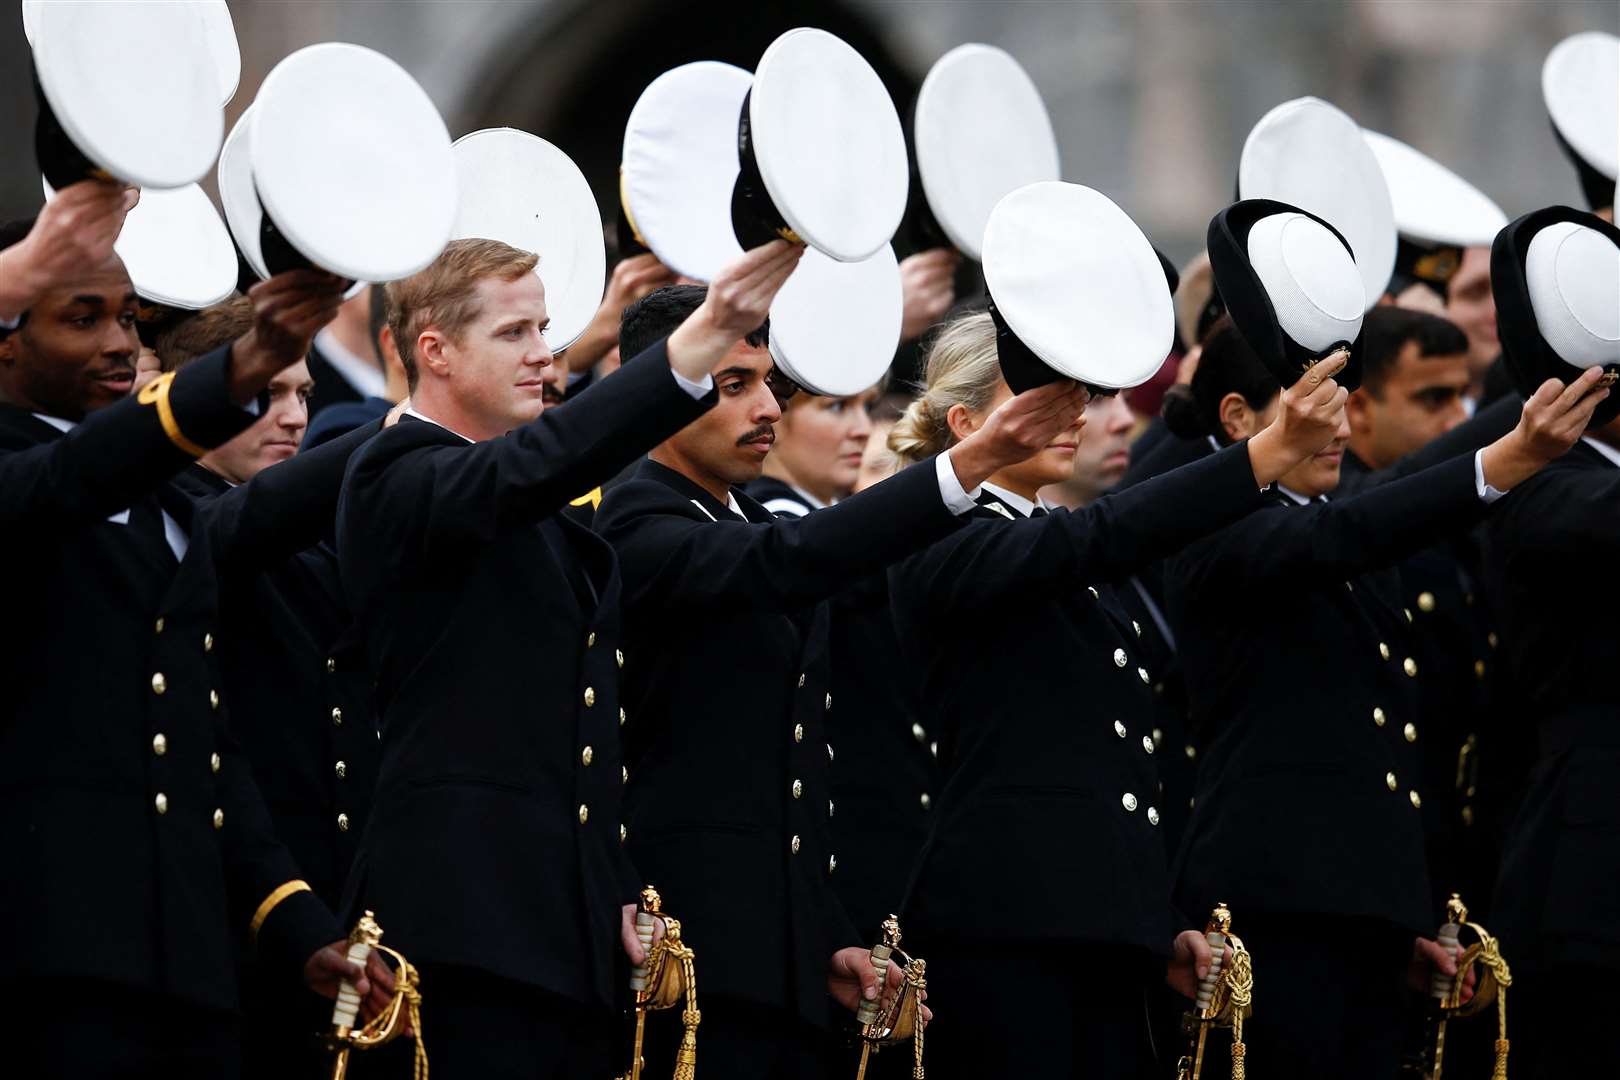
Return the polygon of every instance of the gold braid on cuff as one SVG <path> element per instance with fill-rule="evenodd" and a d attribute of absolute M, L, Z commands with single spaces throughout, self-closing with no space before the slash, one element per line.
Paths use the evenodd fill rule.
<path fill-rule="evenodd" d="M 310 885 L 302 880 L 292 880 L 282 884 L 270 893 L 258 907 L 250 923 L 249 930 L 250 940 L 255 940 L 260 929 L 273 910 L 287 898 L 298 892 L 312 891 Z"/>
<path fill-rule="evenodd" d="M 139 391 L 138 402 L 144 405 L 155 405 L 160 423 L 167 437 L 176 447 L 195 458 L 202 458 L 208 451 L 190 440 L 182 433 L 176 420 L 169 399 L 169 394 L 175 373 L 169 372 L 160 376 Z"/>

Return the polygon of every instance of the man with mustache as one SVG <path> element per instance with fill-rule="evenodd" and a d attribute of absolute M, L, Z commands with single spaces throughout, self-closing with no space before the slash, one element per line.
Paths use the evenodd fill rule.
<path fill-rule="evenodd" d="M 0 985 L 13 1005 L 9 1062 L 23 1075 L 221 1077 L 237 1073 L 237 950 L 249 944 L 266 968 L 331 994 L 348 977 L 366 994 L 373 983 L 332 944 L 342 933 L 269 830 L 262 801 L 228 728 L 215 648 L 216 587 L 206 545 L 192 545 L 189 503 L 165 481 L 208 448 L 226 442 L 254 421 L 246 407 L 278 372 L 301 357 L 315 331 L 337 306 L 338 284 L 319 274 L 286 275 L 255 287 L 253 329 L 180 373 L 160 376 L 131 398 L 137 349 L 134 289 L 112 246 L 132 196 L 87 181 L 64 189 L 18 242 L 19 227 L 0 237 L 0 279 L 0 528 L 9 567 L 7 623 L 0 655 L 9 692 L 0 739 L 0 856 L 8 870 L 0 890 Z"/>
<path fill-rule="evenodd" d="M 760 475 L 792 386 L 775 368 L 768 350 L 768 321 L 753 326 L 740 328 L 712 372 L 720 400 L 713 410 L 656 446 L 631 480 L 607 492 L 593 526 L 615 549 L 623 572 L 627 847 L 642 874 L 659 889 L 698 954 L 704 988 L 702 1049 L 705 1076 L 727 1080 L 823 1076 L 830 1060 L 828 995 L 849 1010 L 880 992 L 867 949 L 830 887 L 838 859 L 829 844 L 831 745 L 826 740 L 827 715 L 837 704 L 829 690 L 826 598 L 952 531 L 974 504 L 968 494 L 999 468 L 1041 449 L 1083 410 L 1084 393 L 1065 381 L 1018 397 L 990 418 L 983 430 L 939 456 L 824 510 L 782 521 L 739 488 Z M 624 312 L 620 351 L 635 354 L 701 310 L 713 293 L 698 285 L 660 288 Z M 672 1060 L 678 1032 L 660 1024 L 648 1034 L 647 1061 Z"/>

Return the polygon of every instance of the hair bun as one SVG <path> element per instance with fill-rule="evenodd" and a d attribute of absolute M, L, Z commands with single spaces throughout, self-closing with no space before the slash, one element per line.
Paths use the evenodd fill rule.
<path fill-rule="evenodd" d="M 1183 439 L 1195 439 L 1209 434 L 1201 416 L 1196 397 L 1190 388 L 1181 383 L 1170 388 L 1164 395 L 1161 408 L 1161 415 L 1171 433 Z"/>

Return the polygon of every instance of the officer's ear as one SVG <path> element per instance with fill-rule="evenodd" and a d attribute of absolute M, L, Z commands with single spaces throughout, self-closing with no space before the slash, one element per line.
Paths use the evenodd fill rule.
<path fill-rule="evenodd" d="M 0 364 L 8 368 L 14 364 L 17 358 L 17 342 L 22 332 L 20 328 L 9 330 L 0 329 Z"/>
<path fill-rule="evenodd" d="M 1367 435 L 1371 431 L 1373 424 L 1372 416 L 1373 402 L 1370 392 L 1364 384 L 1350 395 L 1346 402 L 1346 412 L 1350 427 L 1352 437 Z"/>
<path fill-rule="evenodd" d="M 431 371 L 437 376 L 442 378 L 448 376 L 452 365 L 449 351 L 453 344 L 447 335 L 436 326 L 430 325 L 421 332 L 416 343 L 415 356 L 418 369 Z"/>
<path fill-rule="evenodd" d="M 1218 412 L 1219 419 L 1229 442 L 1237 442 L 1255 435 L 1266 426 L 1261 415 L 1252 408 L 1242 394 L 1235 392 L 1228 392 L 1220 401 Z"/>

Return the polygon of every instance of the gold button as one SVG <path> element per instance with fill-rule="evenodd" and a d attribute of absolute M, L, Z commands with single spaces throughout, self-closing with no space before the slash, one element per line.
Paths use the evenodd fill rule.
<path fill-rule="evenodd" d="M 834 854 L 829 856 L 828 867 L 828 873 L 831 874 L 836 870 L 837 863 L 836 854 Z"/>
<path fill-rule="evenodd" d="M 1127 734 L 1127 730 L 1124 724 L 1120 721 L 1116 719 L 1113 726 L 1117 736 L 1121 738 L 1125 738 Z"/>
<path fill-rule="evenodd" d="M 347 772 L 346 762 L 342 760 L 338 760 L 335 764 L 334 768 L 336 777 L 341 780 L 346 778 Z"/>
<path fill-rule="evenodd" d="M 1124 807 L 1127 811 L 1134 811 L 1138 805 L 1138 801 L 1135 795 L 1129 792 L 1125 792 L 1122 796 L 1121 800 Z"/>
<path fill-rule="evenodd" d="M 1127 664 L 1127 653 L 1121 648 L 1115 648 L 1113 655 L 1113 660 L 1117 667 L 1124 668 Z"/>
<path fill-rule="evenodd" d="M 927 792 L 923 792 L 920 796 L 920 805 L 923 810 L 928 810 L 931 806 L 931 795 Z"/>
<path fill-rule="evenodd" d="M 1474 666 L 1474 672 L 1477 678 L 1483 679 L 1485 675 L 1486 667 L 1484 660 L 1480 659 L 1475 661 Z"/>
<path fill-rule="evenodd" d="M 165 694 L 167 687 L 166 677 L 160 672 L 156 672 L 151 679 L 151 686 L 154 693 L 160 695 Z"/>
<path fill-rule="evenodd" d="M 617 666 L 622 669 L 625 661 L 623 650 L 616 650 L 615 655 Z"/>
<path fill-rule="evenodd" d="M 1471 827 L 1474 822 L 1474 812 L 1472 807 L 1465 805 L 1461 811 L 1461 818 L 1464 825 Z"/>
<path fill-rule="evenodd" d="M 804 688 L 806 684 L 806 675 L 802 672 L 798 678 L 798 682 L 797 684 L 800 689 Z"/>
<path fill-rule="evenodd" d="M 222 809 L 216 808 L 213 813 L 212 819 L 213 827 L 217 830 L 223 828 L 224 816 Z"/>
<path fill-rule="evenodd" d="M 220 770 L 221 764 L 221 759 L 219 753 L 215 752 L 210 755 L 210 767 L 212 772 L 217 774 Z"/>
<path fill-rule="evenodd" d="M 1196 758 L 1196 747 L 1191 744 L 1187 744 L 1184 748 L 1185 755 L 1190 761 Z"/>
<path fill-rule="evenodd" d="M 802 742 L 804 735 L 804 728 L 802 724 L 795 724 L 793 736 L 796 743 Z M 914 732 L 916 729 L 916 725 L 914 725 Z"/>
<path fill-rule="evenodd" d="M 168 809 L 168 798 L 165 793 L 159 792 L 154 799 L 154 805 L 156 812 L 160 815 L 166 814 Z"/>
<path fill-rule="evenodd" d="M 1418 791 L 1416 789 L 1409 791 L 1409 799 L 1412 806 L 1416 809 L 1421 808 L 1422 800 Z"/>
<path fill-rule="evenodd" d="M 590 631 L 587 636 L 586 643 L 587 648 L 593 647 L 596 642 L 596 635 L 594 631 Z"/>
<path fill-rule="evenodd" d="M 1132 624 L 1133 629 L 1137 637 L 1141 637 L 1142 633 L 1142 629 L 1139 623 L 1133 619 Z"/>
<path fill-rule="evenodd" d="M 914 722 L 911 729 L 911 732 L 916 740 L 920 743 L 925 741 L 926 737 L 926 731 L 920 723 Z"/>
<path fill-rule="evenodd" d="M 327 673 L 335 673 L 336 667 L 335 658 L 328 658 L 325 665 Z"/>
<path fill-rule="evenodd" d="M 621 727 L 626 723 L 627 717 L 624 707 L 620 707 L 619 712 L 619 723 Z"/>
<path fill-rule="evenodd" d="M 791 788 L 793 798 L 797 799 L 801 797 L 803 792 L 803 787 L 802 782 L 798 779 L 794 779 Z"/>
<path fill-rule="evenodd" d="M 1417 737 L 1417 730 L 1414 723 L 1409 722 L 1404 725 L 1403 732 L 1404 738 L 1410 743 L 1415 742 Z"/>
<path fill-rule="evenodd" d="M 588 745 L 582 748 L 581 755 L 582 765 L 587 767 L 591 765 L 594 757 L 594 751 L 592 746 Z"/>
<path fill-rule="evenodd" d="M 211 632 L 205 632 L 203 640 L 203 648 L 205 652 L 211 652 L 214 644 L 214 639 Z"/>
<path fill-rule="evenodd" d="M 337 826 L 341 832 L 348 832 L 350 825 L 350 819 L 346 813 L 339 813 L 337 817 Z"/>
<path fill-rule="evenodd" d="M 220 696 L 217 690 L 211 689 L 209 696 L 211 709 L 216 710 L 219 708 L 221 700 Z"/>
<path fill-rule="evenodd" d="M 153 736 L 152 743 L 153 752 L 158 756 L 162 756 L 166 753 L 167 747 L 167 741 L 166 736 L 162 733 L 158 733 Z"/>
<path fill-rule="evenodd" d="M 628 781 L 628 773 L 627 766 L 621 764 L 621 783 L 627 785 Z"/>
<path fill-rule="evenodd" d="M 1153 739 L 1149 736 L 1143 736 L 1142 741 L 1143 748 L 1146 753 L 1150 754 L 1154 753 L 1155 747 Z"/>
<path fill-rule="evenodd" d="M 1436 606 L 1436 598 L 1432 592 L 1425 591 L 1419 594 L 1418 599 L 1418 606 L 1421 611 L 1425 613 L 1429 613 L 1434 611 Z"/>
<path fill-rule="evenodd" d="M 796 834 L 791 837 L 790 846 L 791 852 L 795 854 L 799 853 L 801 846 L 801 838 Z"/>
<path fill-rule="evenodd" d="M 342 711 L 340 707 L 334 707 L 331 711 L 331 718 L 334 726 L 341 726 L 343 719 Z"/>
<path fill-rule="evenodd" d="M 1094 601 L 1095 600 L 1100 600 L 1100 595 L 1095 586 L 1088 586 L 1087 589 Z"/>
<path fill-rule="evenodd" d="M 1394 772 L 1387 772 L 1385 780 L 1388 790 L 1395 791 L 1398 785 Z"/>
<path fill-rule="evenodd" d="M 621 823 L 619 831 L 619 836 L 621 844 L 624 843 L 627 838 L 627 828 Z"/>
<path fill-rule="evenodd" d="M 155 622 L 155 633 L 160 634 L 164 632 L 165 626 L 165 619 L 162 617 L 158 617 Z"/>
<path fill-rule="evenodd" d="M 1493 650 L 1497 648 L 1499 640 L 1497 634 L 1493 631 L 1487 633 L 1487 642 L 1489 647 Z"/>
<path fill-rule="evenodd" d="M 580 804 L 578 811 L 578 822 L 582 825 L 587 823 L 589 816 L 589 809 L 587 804 Z"/>
<path fill-rule="evenodd" d="M 1372 714 L 1373 721 L 1375 725 L 1381 727 L 1385 725 L 1387 718 L 1385 711 L 1380 707 L 1374 707 Z"/>
<path fill-rule="evenodd" d="M 1145 685 L 1150 683 L 1151 679 L 1148 671 L 1144 668 L 1139 667 L 1137 670 L 1139 677 Z"/>
<path fill-rule="evenodd" d="M 830 711 L 831 703 L 831 696 L 828 692 L 825 697 L 824 709 Z"/>
<path fill-rule="evenodd" d="M 1160 821 L 1160 817 L 1158 812 L 1155 807 L 1150 806 L 1147 811 L 1146 816 L 1151 825 L 1158 825 Z"/>
<path fill-rule="evenodd" d="M 1387 643 L 1381 641 L 1378 646 L 1379 653 L 1382 659 L 1388 661 L 1391 657 L 1391 650 Z"/>
<path fill-rule="evenodd" d="M 583 698 L 584 703 L 587 708 L 593 707 L 596 699 L 594 688 L 590 687 L 586 687 L 584 691 Z"/>
<path fill-rule="evenodd" d="M 826 744 L 826 748 L 830 763 L 835 759 L 834 751 L 830 744 Z"/>
<path fill-rule="evenodd" d="M 1403 669 L 1406 675 L 1410 677 L 1415 677 L 1417 673 L 1417 664 L 1413 658 L 1409 657 L 1403 661 Z"/>

